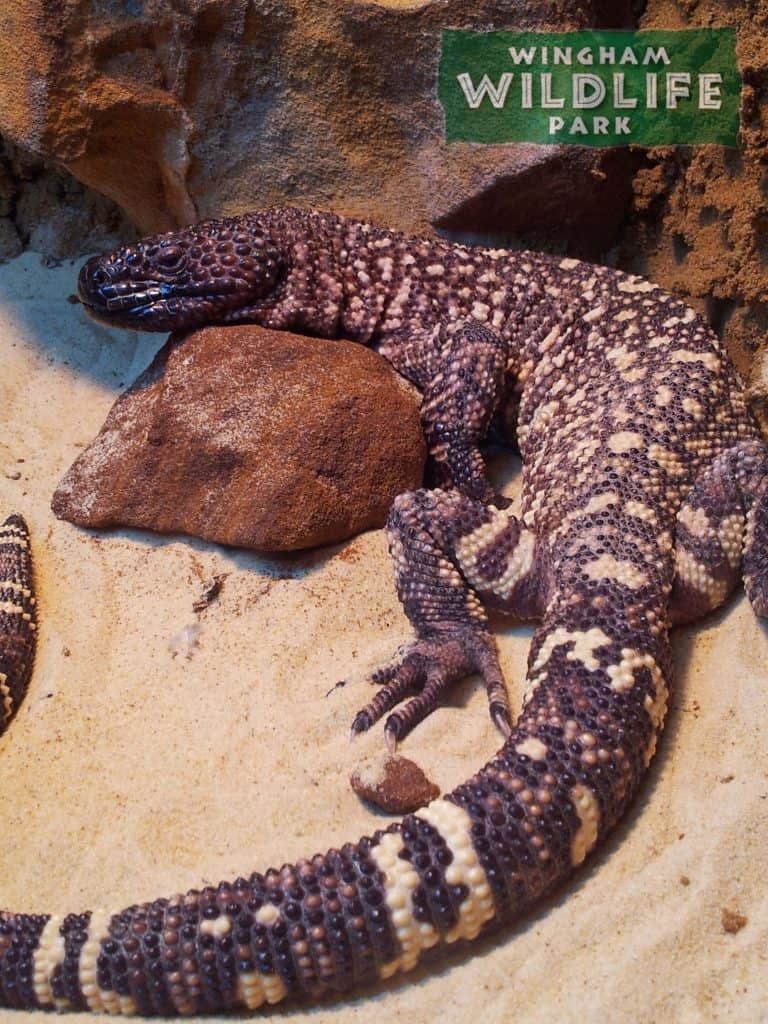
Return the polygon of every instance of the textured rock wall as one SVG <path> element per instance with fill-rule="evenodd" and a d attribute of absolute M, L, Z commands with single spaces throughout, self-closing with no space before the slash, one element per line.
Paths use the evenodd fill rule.
<path fill-rule="evenodd" d="M 611 262 L 660 281 L 707 313 L 743 371 L 749 369 L 768 329 L 768 202 L 765 183 L 768 146 L 768 4 L 765 0 L 648 0 L 647 4 L 598 0 L 483 0 L 364 0 L 179 0 L 172 7 L 157 0 L 93 3 L 88 0 L 13 0 L 0 15 L 0 132 L 36 156 L 0 161 L 0 257 L 27 245 L 55 255 L 75 254 L 130 235 L 129 221 L 146 232 L 204 217 L 278 203 L 321 206 L 411 231 L 440 230 L 448 236 L 528 245 Z M 736 26 L 744 81 L 741 151 L 709 147 L 594 152 L 570 147 L 444 145 L 435 85 L 441 27 L 525 28 L 631 27 Z M 768 379 L 768 370 L 760 357 L 756 373 Z"/>
<path fill-rule="evenodd" d="M 444 145 L 436 85 L 442 27 L 570 28 L 632 24 L 629 0 L 609 5 L 599 0 L 505 0 L 378 3 L 355 0 L 181 0 L 171 6 L 155 0 L 95 4 L 81 0 L 17 0 L 6 9 L 0 47 L 0 131 L 31 150 L 64 165 L 81 182 L 112 198 L 142 231 L 164 229 L 205 216 L 282 203 L 331 207 L 337 212 L 369 217 L 405 230 L 423 230 L 437 224 L 455 232 L 491 229 L 512 236 L 531 223 L 532 191 L 548 200 L 534 203 L 537 230 L 557 244 L 595 255 L 615 236 L 623 217 L 636 158 L 630 153 L 586 152 L 565 157 L 560 147 Z"/>
<path fill-rule="evenodd" d="M 81 184 L 66 170 L 0 138 L 0 261 L 10 259 L 26 249 L 41 252 L 48 260 L 76 256 L 113 246 L 136 236 L 136 231 L 125 215 L 114 202 Z"/>
<path fill-rule="evenodd" d="M 731 26 L 738 30 L 737 52 L 743 76 L 740 149 L 729 150 L 714 146 L 650 151 L 646 165 L 639 170 L 633 185 L 634 198 L 622 244 L 613 258 L 624 268 L 653 278 L 698 306 L 724 339 L 740 370 L 749 374 L 751 364 L 764 373 L 762 351 L 768 331 L 768 26 L 767 0 L 649 0 L 640 28 L 672 28 Z"/>

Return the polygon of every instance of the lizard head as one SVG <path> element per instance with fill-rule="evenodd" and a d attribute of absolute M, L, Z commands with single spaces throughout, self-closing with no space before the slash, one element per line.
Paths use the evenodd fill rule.
<path fill-rule="evenodd" d="M 229 322 L 247 318 L 253 307 L 273 293 L 282 275 L 283 263 L 279 251 L 254 217 L 211 220 L 173 232 L 146 237 L 135 244 L 89 259 L 81 269 L 78 280 L 78 297 L 89 313 L 95 318 L 110 325 L 150 331 L 165 331 L 191 327 L 203 323 Z"/>

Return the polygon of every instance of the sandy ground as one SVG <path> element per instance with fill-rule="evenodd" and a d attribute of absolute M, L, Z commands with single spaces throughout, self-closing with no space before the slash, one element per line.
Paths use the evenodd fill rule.
<path fill-rule="evenodd" d="M 383 533 L 372 532 L 336 548 L 289 558 L 266 558 L 189 539 L 128 532 L 91 533 L 54 520 L 48 504 L 58 479 L 99 427 L 118 392 L 147 364 L 163 337 L 107 331 L 64 300 L 74 287 L 74 264 L 45 269 L 31 253 L 0 269 L 0 511 L 22 511 L 33 530 L 41 620 L 39 657 L 26 703 L 0 743 L 0 835 L 4 836 L 0 904 L 21 911 L 65 912 L 100 906 L 111 908 L 279 864 L 372 831 L 386 820 L 363 807 L 347 785 L 351 768 L 382 743 L 380 730 L 351 746 L 346 739 L 351 718 L 370 693 L 365 677 L 410 636 L 393 589 Z M 514 928 L 355 998 L 328 1000 L 316 1009 L 293 1005 L 272 1011 L 280 1020 L 332 1024 L 374 1019 L 457 1024 L 482 1011 L 484 1024 L 499 1022 L 744 1022 L 768 1021 L 768 896 L 764 883 L 768 846 L 768 761 L 765 752 L 767 634 L 741 595 L 723 612 L 675 639 L 679 674 L 666 735 L 638 803 L 611 842 L 564 891 Z M 430 718 L 403 746 L 445 790 L 493 754 L 499 740 L 487 718 L 483 688 L 468 681 L 447 708 Z M 530 631 L 501 629 L 499 640 L 511 693 L 519 700 Z M 199 615 L 191 608 L 214 573 L 227 573 L 220 599 Z M 723 907 L 748 918 L 737 934 L 723 930 Z M 184 652 L 183 630 L 198 626 L 197 644 Z M 3 1022 L 22 1018 L 0 1011 Z"/>

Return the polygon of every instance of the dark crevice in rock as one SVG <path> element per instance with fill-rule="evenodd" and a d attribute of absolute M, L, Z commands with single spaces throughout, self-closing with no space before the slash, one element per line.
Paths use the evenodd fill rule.
<path fill-rule="evenodd" d="M 456 208 L 433 222 L 436 229 L 448 239 L 469 243 L 478 242 L 566 254 L 589 260 L 600 260 L 614 246 L 625 227 L 628 206 L 632 199 L 632 184 L 635 173 L 645 159 L 643 151 L 628 149 L 606 150 L 596 158 L 593 151 L 570 149 L 513 176 L 501 177 L 486 189 L 468 198 Z"/>
<path fill-rule="evenodd" d="M 81 184 L 66 170 L 0 137 L 0 261 L 5 261 L 28 249 L 39 252 L 48 260 L 71 258 L 136 239 L 136 232 L 117 205 L 110 200 Z"/>
<path fill-rule="evenodd" d="M 722 336 L 725 328 L 728 322 L 733 314 L 737 304 L 734 300 L 730 299 L 713 296 L 709 296 L 706 303 L 707 317 L 711 325 L 716 332 Z"/>

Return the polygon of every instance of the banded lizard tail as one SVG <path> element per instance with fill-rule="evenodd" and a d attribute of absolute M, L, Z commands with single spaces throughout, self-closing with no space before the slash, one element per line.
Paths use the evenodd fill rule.
<path fill-rule="evenodd" d="M 735 372 L 715 335 L 694 311 L 645 280 L 573 260 L 415 239 L 328 215 L 275 211 L 201 224 L 88 261 L 80 276 L 80 297 L 95 315 L 114 323 L 157 329 L 239 320 L 370 343 L 423 390 L 423 423 L 441 486 L 400 495 L 387 525 L 398 593 L 417 636 L 402 660 L 378 676 L 382 687 L 355 719 L 354 730 L 366 730 L 386 714 L 385 735 L 394 744 L 432 711 L 449 685 L 475 671 L 486 681 L 491 713 L 507 737 L 498 754 L 463 785 L 381 832 L 289 866 L 124 910 L 67 915 L 0 913 L 0 1004 L 183 1014 L 281 1001 L 288 994 L 340 989 L 414 967 L 425 950 L 513 919 L 579 866 L 624 813 L 652 756 L 665 718 L 671 676 L 669 625 L 699 617 L 722 602 L 742 576 L 756 613 L 768 613 L 768 450 L 748 412 Z M 13 595 L 31 588 L 27 535 L 17 518 L 0 533 L 0 571 L 6 585 L 0 617 L 0 652 L 17 650 L 8 638 L 23 635 L 24 645 L 1 662 L 9 693 L 20 696 L 31 664 L 34 615 Z M 523 710 L 512 726 L 487 608 L 539 622 L 532 642 Z M 514 422 L 524 465 L 522 499 L 517 513 L 493 493 L 477 446 L 493 422 Z"/>

